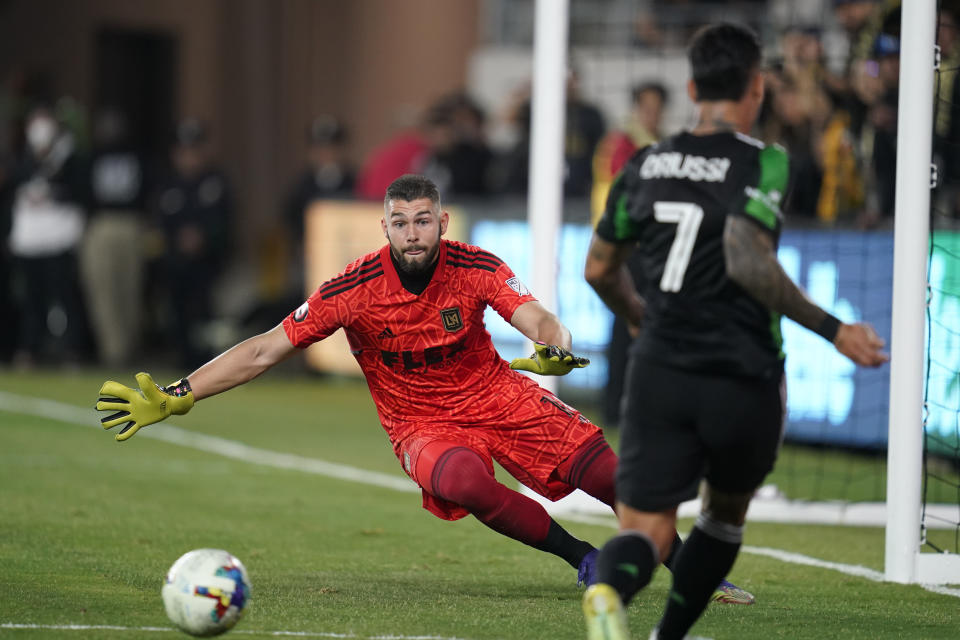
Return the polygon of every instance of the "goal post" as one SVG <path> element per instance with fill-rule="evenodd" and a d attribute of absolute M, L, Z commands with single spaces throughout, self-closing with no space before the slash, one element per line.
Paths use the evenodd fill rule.
<path fill-rule="evenodd" d="M 936 12 L 936 0 L 904 0 L 902 13 L 900 83 L 898 103 L 898 142 L 894 231 L 894 252 L 888 440 L 887 513 L 884 566 L 886 580 L 903 583 L 960 583 L 960 557 L 955 554 L 921 554 L 921 486 L 923 475 L 923 444 L 925 329 L 929 256 L 931 180 Z"/>
<path fill-rule="evenodd" d="M 532 290 L 547 309 L 557 312 L 557 276 L 558 270 L 556 249 L 563 205 L 564 139 L 569 13 L 567 0 L 537 0 L 535 7 L 534 36 L 534 50 L 531 109 L 531 144 L 529 164 L 528 217 L 531 233 L 531 251 L 536 251 L 536 259 L 532 263 Z M 544 378 L 537 381 L 544 387 L 556 393 L 556 380 Z"/>

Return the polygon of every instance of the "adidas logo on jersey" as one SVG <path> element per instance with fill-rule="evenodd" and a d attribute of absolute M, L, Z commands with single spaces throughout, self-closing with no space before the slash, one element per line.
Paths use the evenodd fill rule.
<path fill-rule="evenodd" d="M 780 206 L 782 195 L 778 190 L 772 190 L 769 192 L 765 192 L 755 187 L 748 185 L 745 189 L 746 195 L 753 200 L 757 201 L 781 218 L 782 214 Z"/>
<path fill-rule="evenodd" d="M 378 339 L 392 338 L 396 337 L 388 326 L 378 335 Z"/>

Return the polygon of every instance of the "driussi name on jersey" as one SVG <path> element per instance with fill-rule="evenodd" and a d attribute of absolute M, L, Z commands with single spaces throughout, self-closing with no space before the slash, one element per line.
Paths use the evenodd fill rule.
<path fill-rule="evenodd" d="M 665 152 L 647 155 L 640 169 L 640 175 L 642 179 L 669 178 L 684 179 L 696 182 L 704 181 L 709 182 L 723 182 L 731 165 L 730 159 L 725 157 L 706 158 L 701 156 L 683 154 L 679 152 Z"/>

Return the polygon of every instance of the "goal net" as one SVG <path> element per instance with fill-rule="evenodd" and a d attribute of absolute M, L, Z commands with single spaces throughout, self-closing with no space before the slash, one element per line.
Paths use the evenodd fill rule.
<path fill-rule="evenodd" d="M 923 426 L 924 438 L 922 542 L 932 551 L 960 553 L 960 508 L 946 509 L 936 506 L 944 504 L 960 505 L 960 379 L 960 84 L 958 76 L 960 69 L 960 7 L 941 2 L 937 18 L 937 55 L 934 83 L 933 135 L 934 169 L 932 181 L 935 186 L 931 199 L 928 277 L 929 281 L 926 315 L 926 347 Z"/>

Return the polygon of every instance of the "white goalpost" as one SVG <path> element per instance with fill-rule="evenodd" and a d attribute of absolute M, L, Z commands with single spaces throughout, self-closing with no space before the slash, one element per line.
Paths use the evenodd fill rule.
<path fill-rule="evenodd" d="M 537 0 L 535 10 L 531 113 L 531 144 L 529 164 L 528 217 L 531 234 L 532 249 L 537 253 L 532 265 L 532 290 L 546 308 L 557 311 L 557 278 L 558 270 L 556 250 L 563 206 L 564 141 L 569 10 L 567 0 Z M 557 392 L 555 379 L 547 377 L 537 381 L 551 392 Z"/>
<path fill-rule="evenodd" d="M 960 584 L 960 556 L 953 554 L 921 554 L 921 486 L 923 470 L 923 395 L 928 247 L 930 230 L 928 213 L 930 209 L 936 9 L 936 0 L 904 0 L 902 14 L 900 84 L 898 108 L 898 146 L 896 184 L 888 453 L 886 538 L 885 543 L 885 576 L 887 580 L 903 583 Z"/>

